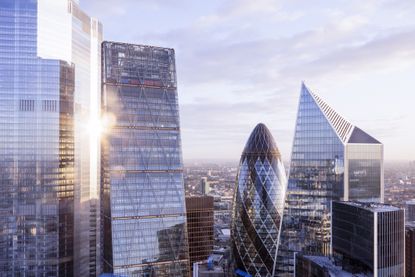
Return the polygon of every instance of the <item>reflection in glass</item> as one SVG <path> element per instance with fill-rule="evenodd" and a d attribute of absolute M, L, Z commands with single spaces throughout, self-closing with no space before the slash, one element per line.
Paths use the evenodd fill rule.
<path fill-rule="evenodd" d="M 340 116 L 318 96 L 311 92 L 303 83 L 299 104 L 290 167 L 285 210 L 284 214 L 279 252 L 277 273 L 282 276 L 292 276 L 294 267 L 294 253 L 299 252 L 312 255 L 327 255 L 330 251 L 330 204 L 332 200 L 338 200 L 383 201 L 383 145 L 378 141 Z"/>
<path fill-rule="evenodd" d="M 74 66 L 63 60 L 39 58 L 37 51 L 37 21 L 38 9 L 36 1 L 22 0 L 1 0 L 0 5 L 0 95 L 0 244 L 0 276 L 73 276 L 74 200 L 74 90 L 75 85 Z"/>
<path fill-rule="evenodd" d="M 104 271 L 125 276 L 187 276 L 189 272 L 189 261 L 186 226 L 185 205 L 178 105 L 176 83 L 174 55 L 173 49 L 109 42 L 103 42 L 103 112 L 114 115 L 117 121 L 103 141 L 102 150 L 102 166 L 103 172 L 101 197 L 103 220 L 103 251 Z"/>
<path fill-rule="evenodd" d="M 265 125 L 259 123 L 250 136 L 242 154 L 236 184 L 234 200 L 232 229 L 232 246 L 237 268 L 246 272 L 253 276 L 274 276 L 279 240 L 281 222 L 285 196 L 286 179 L 285 172 L 280 153 L 271 134 Z"/>

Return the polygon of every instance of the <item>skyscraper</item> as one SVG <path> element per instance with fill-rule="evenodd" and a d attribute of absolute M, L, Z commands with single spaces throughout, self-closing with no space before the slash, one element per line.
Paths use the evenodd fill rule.
<path fill-rule="evenodd" d="M 329 254 L 330 234 L 330 200 L 353 200 L 383 202 L 384 193 L 383 174 L 383 146 L 380 142 L 346 120 L 324 102 L 320 97 L 313 93 L 303 84 L 301 90 L 292 153 L 283 223 L 281 237 L 281 242 L 278 263 L 278 273 L 291 275 L 293 271 L 294 259 L 294 252 L 302 252 L 311 255 Z"/>
<path fill-rule="evenodd" d="M 279 239 L 286 185 L 286 176 L 280 153 L 270 132 L 264 124 L 258 124 L 249 137 L 241 157 L 236 183 L 233 211 L 233 217 L 231 229 L 233 253 L 237 268 L 248 273 L 253 276 L 274 276 Z"/>
<path fill-rule="evenodd" d="M 415 221 L 415 201 L 413 198 L 412 200 L 406 201 L 405 206 L 405 210 L 406 210 L 405 214 L 406 218 L 406 221 L 410 221 L 411 222 Z"/>
<path fill-rule="evenodd" d="M 214 237 L 214 196 L 188 196 L 186 199 L 187 223 L 190 263 L 191 267 L 196 262 L 205 261 L 213 251 Z"/>
<path fill-rule="evenodd" d="M 96 244 L 92 244 L 90 238 L 96 236 L 96 223 L 91 228 L 90 211 L 88 205 L 91 195 L 90 191 L 97 189 L 97 174 L 98 140 L 91 138 L 83 122 L 98 117 L 99 89 L 99 53 L 101 28 L 98 22 L 90 18 L 79 9 L 77 2 L 70 0 L 2 0 L 0 4 L 0 83 L 0 129 L 0 152 L 2 165 L 0 169 L 1 206 L 0 259 L 0 271 L 6 276 L 16 276 L 23 272 L 29 275 L 44 276 L 96 275 Z M 77 213 L 81 206 L 83 210 L 82 217 Z"/>
<path fill-rule="evenodd" d="M 406 222 L 405 227 L 405 260 L 406 276 L 409 277 L 414 275 L 415 271 L 415 223 L 413 222 Z"/>
<path fill-rule="evenodd" d="M 365 272 L 368 276 L 389 277 L 400 277 L 405 276 L 405 225 L 404 210 L 393 206 L 377 203 L 347 202 L 333 201 L 332 206 L 332 251 L 334 257 L 341 259 L 343 268 L 349 268 L 351 272 Z"/>
<path fill-rule="evenodd" d="M 104 272 L 130 276 L 189 276 L 189 259 L 187 237 L 185 200 L 176 76 L 174 49 L 112 42 L 104 42 L 102 47 L 103 67 L 103 112 L 116 118 L 115 124 L 104 140 L 102 147 L 102 168 L 104 176 L 102 180 L 101 200 L 102 206 L 103 254 Z"/>

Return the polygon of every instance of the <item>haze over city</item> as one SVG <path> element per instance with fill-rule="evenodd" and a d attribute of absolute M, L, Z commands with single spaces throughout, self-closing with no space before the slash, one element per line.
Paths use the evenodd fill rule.
<path fill-rule="evenodd" d="M 331 1 L 277 0 L 0 0 L 0 277 L 26 276 L 87 277 L 296 277 L 312 276 L 365 277 L 415 277 L 415 98 L 413 94 L 415 66 L 415 2 L 411 0 L 337 0 Z"/>
<path fill-rule="evenodd" d="M 237 160 L 249 133 L 257 122 L 264 122 L 270 128 L 281 150 L 284 160 L 289 160 L 300 88 L 302 80 L 349 121 L 366 130 L 385 144 L 385 160 L 413 160 L 415 156 L 415 129 L 413 125 L 415 96 L 413 92 L 415 69 L 415 2 L 411 1 L 286 1 L 263 0 L 207 1 L 178 0 L 174 1 L 126 0 L 80 1 L 82 8 L 102 21 L 104 26 L 104 39 L 109 40 L 127 41 L 175 48 L 178 72 L 179 94 L 184 159 Z"/>

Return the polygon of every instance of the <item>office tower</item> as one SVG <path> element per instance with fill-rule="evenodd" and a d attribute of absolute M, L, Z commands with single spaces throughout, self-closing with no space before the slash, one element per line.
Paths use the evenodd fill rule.
<path fill-rule="evenodd" d="M 292 275 L 294 262 L 294 253 L 299 252 L 310 255 L 329 255 L 330 233 L 330 200 L 353 200 L 383 202 L 383 145 L 364 131 L 348 122 L 324 102 L 320 97 L 313 93 L 303 84 L 301 90 L 292 152 L 286 200 L 278 258 L 278 272 L 281 276 Z"/>
<path fill-rule="evenodd" d="M 276 257 L 279 241 L 280 227 L 284 203 L 286 184 L 286 176 L 280 153 L 270 132 L 264 124 L 258 124 L 250 135 L 242 154 L 237 177 L 234 197 L 233 216 L 231 230 L 233 253 L 237 268 L 248 273 L 253 276 L 274 276 Z"/>
<path fill-rule="evenodd" d="M 189 276 L 189 260 L 186 225 L 186 214 L 177 89 L 174 50 L 165 48 L 112 42 L 104 42 L 102 47 L 103 69 L 103 112 L 117 119 L 112 129 L 103 140 L 102 149 L 102 168 L 103 174 L 101 191 L 103 263 L 104 272 L 127 276 Z"/>
<path fill-rule="evenodd" d="M 200 183 L 201 189 L 201 193 L 204 195 L 209 194 L 210 190 L 210 185 L 207 179 L 207 177 L 202 177 Z"/>
<path fill-rule="evenodd" d="M 407 277 L 414 276 L 415 274 L 415 223 L 413 222 L 409 222 L 411 223 L 406 223 L 405 230 L 405 259 L 406 275 Z"/>
<path fill-rule="evenodd" d="M 415 199 L 408 201 L 405 204 L 405 208 L 406 212 L 405 213 L 406 217 L 406 221 L 415 221 Z"/>
<path fill-rule="evenodd" d="M 340 257 L 344 268 L 356 269 L 380 277 L 400 277 L 405 276 L 405 227 L 404 210 L 393 206 L 377 203 L 349 202 L 333 201 L 332 206 L 332 251 L 334 257 Z"/>
<path fill-rule="evenodd" d="M 81 217 L 75 213 L 90 197 L 89 191 L 92 185 L 97 185 L 98 172 L 93 167 L 98 155 L 98 140 L 91 139 L 83 124 L 98 115 L 99 70 L 100 24 L 83 13 L 76 2 L 69 0 L 1 0 L 0 32 L 2 36 L 0 43 L 0 97 L 1 101 L 0 118 L 0 154 L 2 158 L 0 181 L 2 194 L 0 223 L 4 228 L 0 235 L 1 246 L 0 271 L 6 276 L 16 276 L 24 272 L 29 275 L 67 276 L 80 275 L 80 266 L 84 267 L 86 273 L 94 273 L 96 256 L 91 257 L 96 251 L 96 244 L 89 248 L 91 231 L 88 225 L 87 233 L 81 233 L 81 224 L 90 223 L 90 218 Z M 95 160 L 91 158 L 92 144 Z M 83 243 L 82 252 L 78 246 Z"/>
<path fill-rule="evenodd" d="M 191 266 L 196 262 L 206 260 L 212 252 L 214 240 L 214 198 L 211 196 L 190 196 L 186 198 L 186 205 L 187 225 L 189 248 L 190 264 Z"/>

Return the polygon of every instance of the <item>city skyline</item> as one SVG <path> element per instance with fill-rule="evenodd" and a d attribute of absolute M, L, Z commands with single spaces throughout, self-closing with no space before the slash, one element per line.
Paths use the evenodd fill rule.
<path fill-rule="evenodd" d="M 184 160 L 232 160 L 237 162 L 239 150 L 244 144 L 244 136 L 259 122 L 265 122 L 278 141 L 285 160 L 289 161 L 295 122 L 295 112 L 302 80 L 348 120 L 355 123 L 385 144 L 385 160 L 415 160 L 415 129 L 409 127 L 415 114 L 411 106 L 415 99 L 410 89 L 415 85 L 412 77 L 415 72 L 415 20 L 410 16 L 415 10 L 415 4 L 408 1 L 368 1 L 363 4 L 359 1 L 334 1 L 329 3 L 297 1 L 293 2 L 262 0 L 253 4 L 248 1 L 211 1 L 204 3 L 186 0 L 177 1 L 173 4 L 167 1 L 111 1 L 81 0 L 79 5 L 104 23 L 105 39 L 171 47 L 175 48 L 178 61 L 178 79 L 181 84 L 179 102 L 181 106 Z M 127 26 L 136 26 L 126 32 L 119 32 Z"/>
<path fill-rule="evenodd" d="M 411 213 L 415 199 L 415 130 L 413 126 L 415 97 L 410 90 L 415 74 L 415 20 L 411 16 L 415 10 L 415 4 L 396 0 L 335 1 L 275 0 L 215 0 L 199 3 L 188 0 L 0 0 L 0 215 L 0 276 L 181 277 L 260 277 L 347 276 L 351 275 L 408 277 L 415 274 L 409 264 L 415 249 L 415 241 L 410 238 L 415 219 Z"/>

